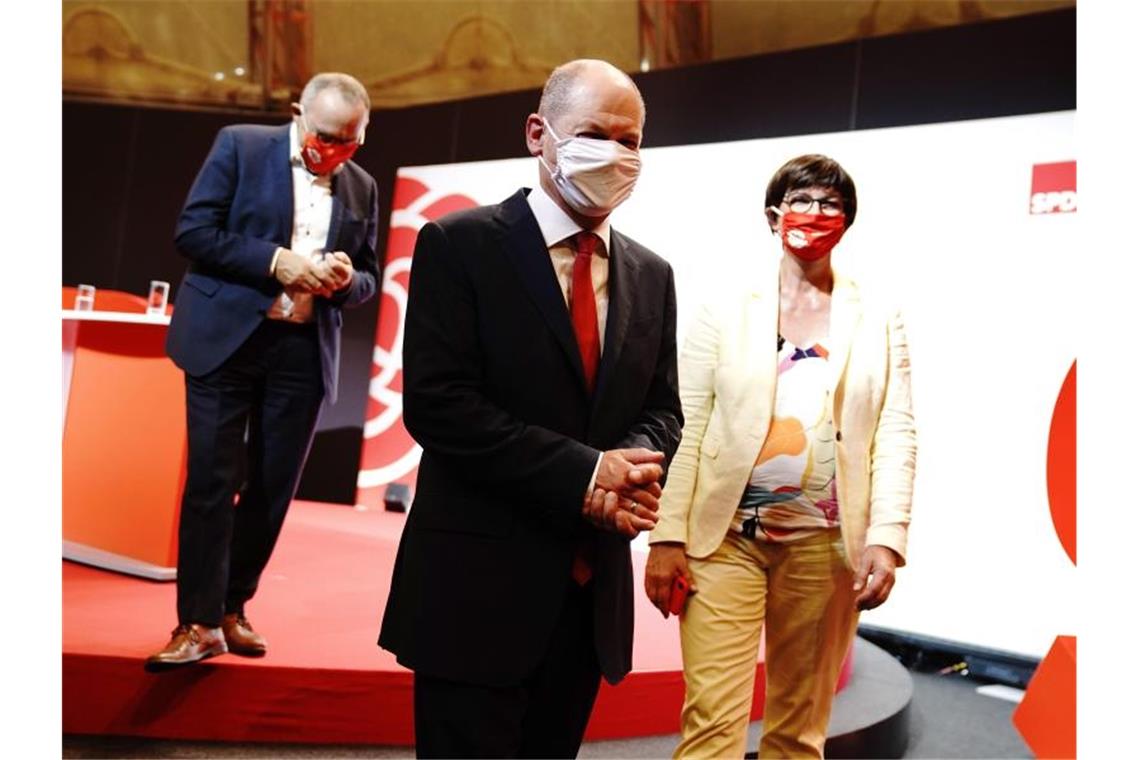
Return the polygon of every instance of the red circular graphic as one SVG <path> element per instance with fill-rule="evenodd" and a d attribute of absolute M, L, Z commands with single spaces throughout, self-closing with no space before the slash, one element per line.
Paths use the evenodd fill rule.
<path fill-rule="evenodd" d="M 476 207 L 477 203 L 465 195 L 436 193 L 422 182 L 406 177 L 397 177 L 394 193 L 392 217 L 379 296 L 379 311 L 364 429 L 364 436 L 358 480 L 357 503 L 377 507 L 382 500 L 384 487 L 391 482 L 413 483 L 421 451 L 404 426 L 402 418 L 402 342 L 409 276 L 416 238 L 422 225 L 454 211 Z"/>

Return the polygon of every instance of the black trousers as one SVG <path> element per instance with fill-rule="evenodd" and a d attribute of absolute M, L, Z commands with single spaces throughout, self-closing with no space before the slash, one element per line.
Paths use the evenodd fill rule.
<path fill-rule="evenodd" d="M 415 673 L 414 688 L 416 755 L 421 758 L 576 758 L 600 684 L 600 671 L 593 638 L 593 609 L 590 583 L 584 589 L 568 578 L 564 605 L 547 650 L 536 671 L 523 683 L 506 687 L 493 687 L 458 683 Z"/>
<path fill-rule="evenodd" d="M 311 444 L 323 395 L 318 334 L 314 324 L 298 325 L 266 320 L 220 368 L 201 377 L 186 376 L 188 467 L 180 514 L 177 601 L 179 622 L 219 626 L 224 613 L 243 612 L 244 603 L 252 597 L 278 537 L 288 505 L 292 500 Z"/>

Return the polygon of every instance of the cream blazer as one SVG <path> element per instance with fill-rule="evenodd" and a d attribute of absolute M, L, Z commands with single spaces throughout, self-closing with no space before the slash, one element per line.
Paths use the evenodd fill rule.
<path fill-rule="evenodd" d="M 768 431 L 773 410 L 777 368 L 779 258 L 763 262 L 741 285 L 718 295 L 716 302 L 702 307 L 682 349 L 679 364 L 680 394 L 685 421 L 680 445 L 670 465 L 660 505 L 659 520 L 648 542 L 683 542 L 690 557 L 706 557 L 718 548 L 726 535 Z M 832 297 L 829 345 L 830 388 L 828 400 L 836 433 L 837 468 L 836 481 L 841 528 L 848 562 L 854 569 L 866 545 L 882 545 L 897 551 L 904 564 L 916 457 L 916 435 L 912 411 L 908 347 L 900 313 L 865 299 L 852 281 L 836 273 Z"/>

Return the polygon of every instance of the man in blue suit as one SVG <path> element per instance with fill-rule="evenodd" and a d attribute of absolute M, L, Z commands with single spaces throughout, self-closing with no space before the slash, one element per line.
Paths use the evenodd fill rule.
<path fill-rule="evenodd" d="M 222 128 L 192 187 L 177 224 L 175 246 L 191 262 L 179 290 L 167 342 L 168 354 L 186 374 L 188 468 L 180 515 L 177 596 L 178 623 L 167 646 L 147 659 L 147 668 L 158 669 L 194 662 L 229 651 L 246 656 L 263 656 L 267 644 L 246 619 L 244 605 L 253 596 L 277 538 L 311 444 L 322 399 L 336 400 L 342 308 L 361 305 L 375 294 L 378 274 L 376 250 L 378 211 L 376 182 L 349 158 L 363 141 L 371 106 L 366 89 L 345 73 L 315 75 L 293 107 L 293 122 L 277 127 L 237 125 Z"/>

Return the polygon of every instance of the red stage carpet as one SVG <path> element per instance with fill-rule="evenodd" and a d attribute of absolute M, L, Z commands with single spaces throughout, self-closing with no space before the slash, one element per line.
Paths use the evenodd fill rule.
<path fill-rule="evenodd" d="M 175 584 L 151 582 L 63 562 L 63 732 L 234 741 L 395 744 L 413 744 L 412 677 L 375 643 L 404 515 L 382 512 L 361 512 L 344 506 L 299 502 L 293 504 L 277 549 L 247 614 L 270 643 L 269 655 L 259 661 L 228 655 L 160 675 L 143 671 L 143 659 L 163 644 L 174 625 Z M 603 684 L 586 737 L 594 739 L 677 733 L 683 688 L 676 617 L 665 621 L 640 592 L 637 596 L 634 671 L 617 688 Z M 644 553 L 634 552 L 635 589 L 641 590 Z M 754 715 L 762 709 L 763 664 L 759 663 Z M 839 681 L 841 689 L 850 676 L 850 656 Z"/>

